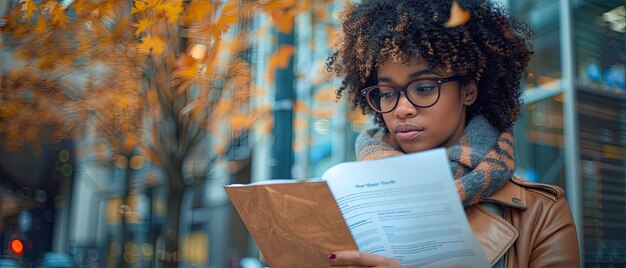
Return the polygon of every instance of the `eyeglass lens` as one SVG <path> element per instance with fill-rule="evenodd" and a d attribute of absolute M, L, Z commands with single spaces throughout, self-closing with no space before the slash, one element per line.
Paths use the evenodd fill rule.
<path fill-rule="evenodd" d="M 424 107 L 432 106 L 436 102 L 438 98 L 439 85 L 436 81 L 428 80 L 418 80 L 406 86 L 406 96 L 413 105 Z M 396 108 L 399 98 L 401 89 L 388 86 L 379 86 L 369 91 L 368 97 L 373 107 L 377 110 L 384 113 L 389 112 Z"/>

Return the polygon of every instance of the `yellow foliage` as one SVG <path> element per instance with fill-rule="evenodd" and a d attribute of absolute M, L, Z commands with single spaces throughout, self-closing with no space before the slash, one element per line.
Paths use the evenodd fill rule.
<path fill-rule="evenodd" d="M 368 123 L 370 119 L 369 116 L 365 115 L 359 110 L 349 110 L 347 114 L 347 117 L 350 122 L 355 123 L 362 124 L 364 125 Z"/>
<path fill-rule="evenodd" d="M 259 97 L 263 96 L 267 94 L 267 90 L 264 88 L 256 86 L 251 86 L 250 91 L 250 96 L 253 97 Z"/>
<path fill-rule="evenodd" d="M 38 9 L 36 4 L 34 0 L 20 0 L 19 2 L 21 6 L 20 12 L 21 11 L 24 15 L 24 19 L 28 21 L 30 19 L 34 17 L 37 10 Z"/>
<path fill-rule="evenodd" d="M 40 121 L 62 130 L 46 135 L 61 139 L 69 137 L 68 133 L 86 121 L 92 122 L 99 142 L 105 143 L 95 147 L 94 155 L 101 160 L 111 161 L 119 166 L 126 166 L 128 161 L 123 156 L 141 144 L 143 135 L 150 136 L 156 147 L 151 149 L 149 154 L 165 157 L 180 144 L 165 141 L 158 127 L 170 120 L 180 120 L 176 127 L 189 127 L 190 138 L 198 128 L 202 131 L 223 131 L 220 141 L 228 141 L 228 134 L 251 128 L 254 123 L 269 134 L 272 128 L 271 107 L 266 105 L 257 109 L 249 103 L 251 96 L 260 97 L 266 89 L 251 88 L 252 70 L 247 62 L 234 60 L 248 45 L 248 36 L 236 38 L 222 44 L 222 35 L 237 23 L 251 3 L 256 6 L 256 1 L 168 0 L 136 0 L 126 1 L 104 0 L 73 0 L 67 9 L 56 0 L 19 0 L 19 10 L 10 10 L 9 26 L 2 32 L 17 44 L 9 52 L 26 63 L 27 67 L 17 71 L 17 66 L 11 70 L 21 72 L 18 83 L 0 89 L 4 100 L 6 90 L 19 97 L 0 104 L 0 124 L 17 146 L 21 146 L 19 140 L 40 138 L 42 126 L 28 127 Z M 209 47 L 207 58 L 195 60 L 180 52 L 178 45 L 181 38 L 201 42 Z M 272 62 L 273 68 L 286 68 L 295 51 L 292 46 L 280 48 Z M 78 90 L 71 87 L 81 82 L 82 68 L 103 66 L 107 71 L 94 75 L 87 70 L 86 82 Z M 36 88 L 42 94 L 41 98 L 24 104 L 20 97 L 24 89 Z M 224 79 L 223 88 L 212 88 L 216 76 Z M 156 124 L 153 128 L 141 129 L 145 121 Z M 210 123 L 222 130 L 205 129 Z M 223 153 L 229 148 L 223 147 L 216 150 Z M 66 76 L 61 79 L 56 78 L 57 73 Z M 186 118 L 180 118 L 181 108 Z M 69 9 L 72 13 L 71 20 L 67 15 Z M 177 27 L 179 22 L 188 28 Z M 293 7 L 298 1 L 290 0 Z M 193 27 L 204 31 L 191 31 Z M 65 38 L 69 32 L 73 38 Z M 221 95 L 213 93 L 222 90 Z M 77 104 L 66 105 L 69 101 Z"/>
<path fill-rule="evenodd" d="M 243 130 L 250 129 L 254 120 L 254 118 L 249 114 L 236 114 L 231 116 L 230 121 L 230 128 L 235 132 L 241 131 Z"/>
<path fill-rule="evenodd" d="M 281 45 L 276 52 L 269 57 L 268 62 L 267 74 L 266 74 L 268 82 L 273 82 L 275 73 L 277 68 L 284 69 L 288 67 L 290 59 L 295 54 L 295 49 L 293 45 Z"/>
<path fill-rule="evenodd" d="M 180 14 L 182 10 L 182 0 L 171 0 L 171 1 L 164 3 L 160 3 L 155 6 L 155 10 L 164 12 L 167 19 L 168 23 L 172 24 L 177 22 Z"/>
<path fill-rule="evenodd" d="M 286 34 L 291 33 L 293 29 L 294 19 L 297 15 L 309 9 L 310 4 L 310 0 L 301 1 L 291 0 L 286 0 L 284 1 L 278 0 L 274 1 L 269 1 L 265 3 L 260 4 L 262 8 L 271 16 L 275 26 L 277 30 L 281 32 Z"/>
<path fill-rule="evenodd" d="M 131 14 L 133 14 L 144 11 L 149 8 L 153 8 L 154 7 L 162 2 L 161 0 L 135 0 L 134 3 L 134 7 L 131 8 Z"/>
<path fill-rule="evenodd" d="M 320 108 L 312 110 L 311 115 L 316 118 L 321 119 L 330 119 L 333 117 L 334 113 L 334 109 L 330 108 Z"/>
<path fill-rule="evenodd" d="M 218 115 L 222 116 L 227 114 L 233 110 L 234 104 L 232 100 L 222 100 L 216 104 L 216 107 L 214 108 L 214 112 Z"/>
<path fill-rule="evenodd" d="M 165 44 L 163 40 L 159 37 L 158 36 L 154 37 L 149 35 L 141 39 L 141 42 L 137 47 L 138 52 L 147 55 L 159 55 L 163 53 Z"/>
<path fill-rule="evenodd" d="M 215 5 L 208 0 L 192 0 L 188 7 L 187 7 L 185 11 L 185 15 L 183 18 L 186 24 L 190 23 L 193 21 L 200 21 L 204 19 L 215 11 Z"/>
<path fill-rule="evenodd" d="M 297 100 L 294 105 L 294 112 L 297 113 L 302 114 L 307 113 L 309 108 L 308 104 L 301 100 Z"/>
<path fill-rule="evenodd" d="M 49 30 L 48 26 L 43 16 L 41 15 L 39 15 L 37 19 L 37 22 L 33 30 L 33 32 L 40 34 L 43 33 L 48 32 Z"/>
<path fill-rule="evenodd" d="M 230 26 L 236 23 L 239 14 L 239 10 L 236 2 L 232 1 L 225 4 L 223 7 L 221 14 L 218 19 L 214 24 L 210 26 L 210 30 L 209 31 L 211 35 L 218 38 L 221 37 L 224 32 L 228 30 Z"/>
<path fill-rule="evenodd" d="M 328 12 L 328 8 L 325 6 L 316 6 L 314 10 L 314 18 L 319 21 L 324 21 L 328 20 L 329 16 Z"/>
<path fill-rule="evenodd" d="M 335 88 L 331 87 L 327 87 L 319 90 L 314 94 L 314 100 L 319 103 L 326 104 L 328 104 L 332 102 L 336 97 L 336 95 Z"/>
<path fill-rule="evenodd" d="M 65 13 L 65 11 L 62 6 L 62 5 L 57 2 L 51 1 L 49 1 L 44 4 L 44 8 L 50 15 L 52 24 L 56 25 L 64 29 L 69 19 Z"/>
<path fill-rule="evenodd" d="M 339 35 L 340 37 L 338 30 L 334 27 L 328 26 L 330 27 L 326 27 L 326 33 L 329 47 L 336 47 L 339 43 Z"/>
<path fill-rule="evenodd" d="M 293 129 L 296 130 L 305 130 L 307 127 L 309 122 L 307 119 L 301 118 L 296 118 L 294 121 Z"/>
<path fill-rule="evenodd" d="M 151 23 L 147 18 L 142 18 L 144 19 L 140 19 L 137 23 L 133 23 L 132 26 L 136 28 L 137 28 L 135 32 L 135 36 L 139 37 L 141 34 L 142 33 L 147 30 Z"/>
<path fill-rule="evenodd" d="M 199 67 L 197 63 L 194 63 L 194 64 L 183 66 L 178 67 L 173 73 L 174 77 L 181 78 L 185 80 L 189 80 L 197 78 L 198 68 Z"/>
<path fill-rule="evenodd" d="M 293 151 L 296 152 L 303 152 L 305 148 L 305 143 L 301 140 L 294 140 L 292 144 Z"/>

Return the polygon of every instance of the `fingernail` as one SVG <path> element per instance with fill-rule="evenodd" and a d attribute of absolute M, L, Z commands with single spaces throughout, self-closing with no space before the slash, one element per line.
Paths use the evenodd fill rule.
<path fill-rule="evenodd" d="M 336 254 L 329 254 L 328 257 L 329 260 L 334 260 L 336 258 Z"/>

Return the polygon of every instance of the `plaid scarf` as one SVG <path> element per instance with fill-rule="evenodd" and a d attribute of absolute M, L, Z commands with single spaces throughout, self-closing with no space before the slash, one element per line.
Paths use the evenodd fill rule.
<path fill-rule="evenodd" d="M 500 133 L 484 116 L 475 116 L 469 122 L 462 137 L 454 144 L 446 149 L 455 181 L 456 187 L 464 206 L 470 206 L 491 195 L 507 182 L 513 175 L 515 168 L 515 153 L 512 129 Z M 357 160 L 372 160 L 405 154 L 390 134 L 384 128 L 374 128 L 361 133 L 355 142 Z"/>

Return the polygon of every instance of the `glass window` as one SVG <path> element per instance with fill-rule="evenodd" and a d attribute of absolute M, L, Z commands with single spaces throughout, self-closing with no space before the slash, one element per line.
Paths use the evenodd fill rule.
<path fill-rule="evenodd" d="M 621 98 L 614 96 L 602 95 L 595 92 L 580 90 L 578 94 L 578 106 L 581 174 L 582 186 L 583 221 L 585 262 L 587 267 L 623 267 L 626 263 L 626 144 L 626 97 Z M 602 266 L 609 263 L 618 265 L 612 266 Z"/>
<path fill-rule="evenodd" d="M 626 57 L 625 50 L 626 12 L 623 0 L 608 0 L 606 1 L 575 1 L 574 14 L 574 28 L 576 53 L 577 81 L 580 86 L 590 90 L 603 90 L 624 95 L 625 89 L 625 72 L 624 65 Z"/>
<path fill-rule="evenodd" d="M 517 122 L 515 134 L 516 140 L 518 161 L 517 174 L 518 175 L 530 181 L 546 183 L 564 187 L 565 182 L 564 177 L 563 122 L 562 99 L 563 95 L 560 94 L 555 97 L 549 98 L 530 104 L 524 106 L 522 110 L 522 118 Z"/>
<path fill-rule="evenodd" d="M 512 15 L 520 20 L 529 24 L 535 33 L 535 37 L 533 41 L 533 47 L 535 54 L 528 67 L 529 76 L 526 81 L 526 87 L 530 90 L 553 90 L 560 89 L 561 67 L 560 49 L 559 8 L 559 1 L 545 0 L 530 0 L 528 1 L 509 1 L 509 8 Z"/>
<path fill-rule="evenodd" d="M 592 1 L 588 0 L 575 0 L 573 10 L 576 59 L 576 80 L 578 100 L 577 106 L 578 110 L 582 193 L 582 205 L 585 263 L 585 267 L 623 267 L 626 263 L 626 180 L 626 92 L 624 84 L 625 72 L 624 68 L 626 47 L 625 43 L 626 13 L 623 0 Z"/>
<path fill-rule="evenodd" d="M 528 76 L 526 80 L 522 82 L 525 89 L 523 97 L 525 104 L 521 111 L 522 117 L 517 123 L 515 131 L 518 154 L 518 162 L 517 175 L 531 181 L 547 183 L 564 187 L 564 169 L 563 130 L 562 92 L 561 79 L 561 49 L 559 19 L 560 14 L 559 1 L 543 0 L 532 0 L 528 1 L 507 1 L 511 15 L 530 25 L 535 34 L 533 41 L 534 55 L 527 68 Z"/>

